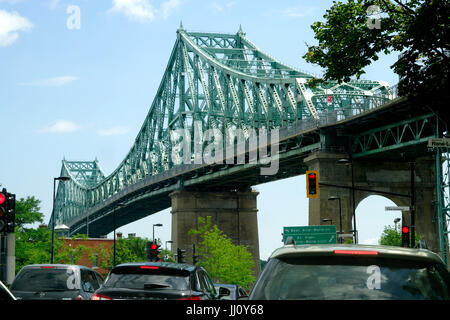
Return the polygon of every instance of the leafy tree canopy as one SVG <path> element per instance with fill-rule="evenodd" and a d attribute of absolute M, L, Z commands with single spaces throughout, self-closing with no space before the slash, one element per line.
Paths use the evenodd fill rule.
<path fill-rule="evenodd" d="M 332 7 L 327 10 L 324 16 L 325 22 L 315 22 L 312 26 L 318 45 L 308 46 L 308 51 L 303 57 L 309 62 L 317 64 L 325 69 L 324 80 L 348 81 L 353 77 L 359 78 L 364 72 L 364 68 L 379 59 L 379 53 L 388 54 L 394 52 L 400 53 L 399 58 L 391 67 L 400 77 L 398 88 L 400 95 L 409 95 L 412 101 L 425 101 L 437 108 L 446 106 L 450 96 L 448 90 L 449 85 L 450 53 L 450 26 L 449 22 L 450 10 L 449 0 L 347 0 L 346 2 L 334 1 Z M 374 23 L 379 20 L 379 25 Z"/>
<path fill-rule="evenodd" d="M 195 235 L 199 236 L 200 240 L 198 247 L 198 253 L 199 257 L 198 264 L 206 269 L 213 280 L 224 283 L 236 284 L 248 289 L 255 280 L 255 278 L 252 274 L 254 265 L 253 259 L 251 253 L 243 245 L 234 245 L 230 239 L 215 225 L 212 225 L 210 215 L 205 219 L 199 216 L 198 220 L 199 224 L 198 228 L 190 231 L 189 234 Z"/>

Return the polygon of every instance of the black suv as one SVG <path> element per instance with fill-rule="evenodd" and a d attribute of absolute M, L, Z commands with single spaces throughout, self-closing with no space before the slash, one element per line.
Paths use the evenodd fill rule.
<path fill-rule="evenodd" d="M 125 299 L 142 300 L 146 299 L 169 300 L 175 299 L 182 300 L 204 300 L 219 299 L 214 286 L 208 274 L 203 268 L 187 264 L 183 264 L 163 262 L 144 262 L 140 263 L 126 263 L 115 266 L 108 275 L 102 287 L 96 291 L 91 300 L 106 300 Z"/>
<path fill-rule="evenodd" d="M 90 300 L 95 290 L 99 288 L 103 281 L 103 279 L 99 273 L 92 269 L 78 265 L 52 264 L 37 264 L 33 265 L 28 265 L 22 268 L 17 275 L 11 285 L 11 292 L 15 295 L 17 299 L 30 300 Z"/>
<path fill-rule="evenodd" d="M 336 300 L 363 300 L 367 299 L 384 300 L 450 300 L 450 274 L 442 260 L 437 254 L 425 249 L 415 249 L 386 246 L 352 245 L 286 245 L 273 253 L 249 296 L 249 300 L 291 300 L 302 299 L 321 300 L 325 299 Z"/>

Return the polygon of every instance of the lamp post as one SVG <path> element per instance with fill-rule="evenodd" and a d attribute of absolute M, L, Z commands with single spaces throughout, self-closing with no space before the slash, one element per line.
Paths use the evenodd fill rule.
<path fill-rule="evenodd" d="M 164 226 L 160 223 L 157 224 L 153 224 L 153 237 L 152 235 L 153 239 L 153 242 L 155 242 L 154 229 L 155 226 L 160 227 Z"/>
<path fill-rule="evenodd" d="M 55 209 L 55 205 L 56 193 L 55 195 L 56 189 L 56 181 L 61 181 L 63 182 L 68 181 L 72 178 L 65 176 L 61 176 L 59 177 L 55 177 L 53 183 L 53 200 L 52 217 L 51 215 L 52 223 L 52 238 L 51 257 L 51 264 L 54 264 L 54 249 L 55 231 L 55 217 L 54 213 Z"/>
<path fill-rule="evenodd" d="M 339 230 L 340 235 L 342 235 L 343 232 L 342 227 L 342 217 L 341 202 L 341 198 L 336 196 L 332 196 L 327 199 L 329 200 L 338 200 L 339 202 L 339 214 L 340 228 L 340 232 Z M 342 236 L 339 236 L 340 240 L 339 242 L 342 243 Z"/>
<path fill-rule="evenodd" d="M 353 233 L 353 239 L 355 245 L 356 243 L 357 235 L 358 231 L 356 230 L 349 230 L 350 233 Z"/>
<path fill-rule="evenodd" d="M 118 203 L 118 204 L 114 206 L 113 211 L 113 222 L 114 232 L 113 249 L 113 266 L 117 265 L 116 264 L 116 213 L 115 215 L 116 208 L 120 207 L 124 207 L 126 205 L 123 203 Z"/>
<path fill-rule="evenodd" d="M 330 222 L 330 225 L 332 225 L 333 221 L 332 219 L 328 218 L 324 218 L 323 217 L 322 222 Z"/>
<path fill-rule="evenodd" d="M 395 230 L 396 232 L 397 230 L 397 223 L 400 222 L 401 219 L 400 218 L 396 218 L 395 220 L 394 218 Z"/>
<path fill-rule="evenodd" d="M 355 202 L 355 196 L 354 175 L 354 162 L 350 154 L 350 159 L 339 159 L 336 163 L 339 165 L 350 165 L 351 167 L 351 180 L 352 200 L 352 206 L 353 226 L 353 230 L 357 230 L 356 223 Z M 358 243 L 357 232 L 355 234 L 355 244 L 357 244 Z"/>
<path fill-rule="evenodd" d="M 174 242 L 171 240 L 167 240 L 169 241 L 165 241 L 165 248 L 167 251 L 167 243 L 173 244 L 172 243 Z"/>

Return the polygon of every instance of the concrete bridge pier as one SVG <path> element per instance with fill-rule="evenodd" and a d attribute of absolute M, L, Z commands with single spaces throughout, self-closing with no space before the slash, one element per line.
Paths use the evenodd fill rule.
<path fill-rule="evenodd" d="M 342 222 L 344 234 L 353 228 L 352 205 L 352 194 L 351 165 L 338 165 L 337 160 L 349 157 L 345 154 L 324 152 L 320 151 L 308 156 L 304 161 L 310 170 L 318 170 L 320 187 L 318 199 L 309 199 L 309 225 L 325 225 L 331 222 L 322 222 L 324 218 L 332 219 L 339 232 L 339 204 L 337 200 L 329 201 L 329 197 L 336 196 L 341 198 Z M 355 190 L 355 209 L 362 200 L 371 195 L 379 195 L 387 198 L 394 202 L 396 206 L 410 206 L 412 198 L 401 195 L 411 195 L 411 163 L 407 161 L 394 161 L 382 158 L 372 159 L 354 159 L 353 167 L 355 188 L 364 190 Z M 429 249 L 441 255 L 438 239 L 437 218 L 435 212 L 434 200 L 436 199 L 435 173 L 435 161 L 434 154 L 414 159 L 415 219 L 416 233 L 426 240 Z M 407 225 L 411 225 L 411 212 L 404 211 L 400 214 Z M 385 211 L 369 213 L 375 215 L 384 215 Z M 358 216 L 356 216 L 356 228 L 358 229 Z M 374 192 L 375 190 L 385 192 L 383 193 Z"/>
<path fill-rule="evenodd" d="M 259 193 L 255 191 L 218 192 L 212 191 L 193 191 L 179 190 L 170 194 L 172 205 L 172 249 L 176 255 L 177 247 L 186 250 L 186 262 L 192 263 L 193 244 L 198 245 L 200 240 L 198 236 L 188 234 L 191 229 L 197 229 L 198 225 L 198 217 L 204 217 L 211 216 L 212 224 L 216 224 L 220 230 L 230 238 L 234 244 L 247 246 L 249 251 L 252 255 L 255 263 L 254 274 L 257 277 L 260 273 L 260 264 L 257 216 L 257 196 Z"/>

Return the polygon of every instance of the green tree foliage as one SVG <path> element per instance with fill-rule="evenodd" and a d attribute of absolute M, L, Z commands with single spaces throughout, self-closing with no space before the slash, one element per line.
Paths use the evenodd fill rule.
<path fill-rule="evenodd" d="M 234 284 L 240 285 L 244 288 L 249 289 L 255 278 L 252 274 L 254 264 L 253 259 L 247 248 L 241 245 L 234 245 L 230 239 L 215 225 L 211 225 L 211 217 L 208 216 L 206 219 L 199 217 L 198 220 L 199 224 L 198 229 L 191 230 L 188 234 L 199 236 L 200 240 L 197 253 L 199 256 L 198 264 L 206 269 L 214 281 L 218 282 Z"/>
<path fill-rule="evenodd" d="M 52 234 L 51 229 L 44 227 L 35 229 L 26 227 L 27 224 L 43 223 L 43 213 L 40 212 L 40 205 L 41 201 L 32 196 L 25 199 L 23 197 L 16 201 L 16 219 L 15 238 L 16 272 L 26 265 L 31 264 L 46 264 L 51 262 Z M 55 235 L 54 250 L 55 254 L 54 261 L 56 263 L 75 264 L 89 249 L 84 246 L 80 246 L 73 248 L 64 245 L 64 240 Z"/>
<path fill-rule="evenodd" d="M 16 211 L 15 223 L 16 227 L 16 231 L 24 229 L 26 224 L 31 224 L 39 222 L 39 223 L 43 223 L 43 213 L 40 212 L 40 208 L 41 200 L 37 199 L 33 196 L 25 198 L 21 198 L 17 200 L 15 205 Z"/>
<path fill-rule="evenodd" d="M 402 246 L 402 239 L 400 226 L 397 227 L 397 229 L 393 226 L 385 226 L 385 227 L 379 241 L 380 246 L 381 245 L 398 246 Z M 416 242 L 420 240 L 423 240 L 423 237 L 417 234 L 417 231 L 415 234 L 415 238 Z"/>
<path fill-rule="evenodd" d="M 308 46 L 308 51 L 303 57 L 309 62 L 317 64 L 325 69 L 324 80 L 349 81 L 354 75 L 358 79 L 364 72 L 364 68 L 379 59 L 379 53 L 388 54 L 392 52 L 400 53 L 399 58 L 391 67 L 400 76 L 399 89 L 399 95 L 409 95 L 412 101 L 434 103 L 433 107 L 446 107 L 448 103 L 449 92 L 450 48 L 450 26 L 448 19 L 450 12 L 449 0 L 347 0 L 346 2 L 334 1 L 332 7 L 326 11 L 324 16 L 325 22 L 315 22 L 312 26 L 318 45 Z M 376 14 L 370 8 L 378 8 L 380 13 Z M 380 26 L 376 27 L 373 19 L 380 21 Z"/>
<path fill-rule="evenodd" d="M 389 226 L 385 226 L 379 242 L 380 245 L 399 246 L 401 246 L 402 242 L 401 233 L 399 229 L 396 230 L 395 227 Z"/>

